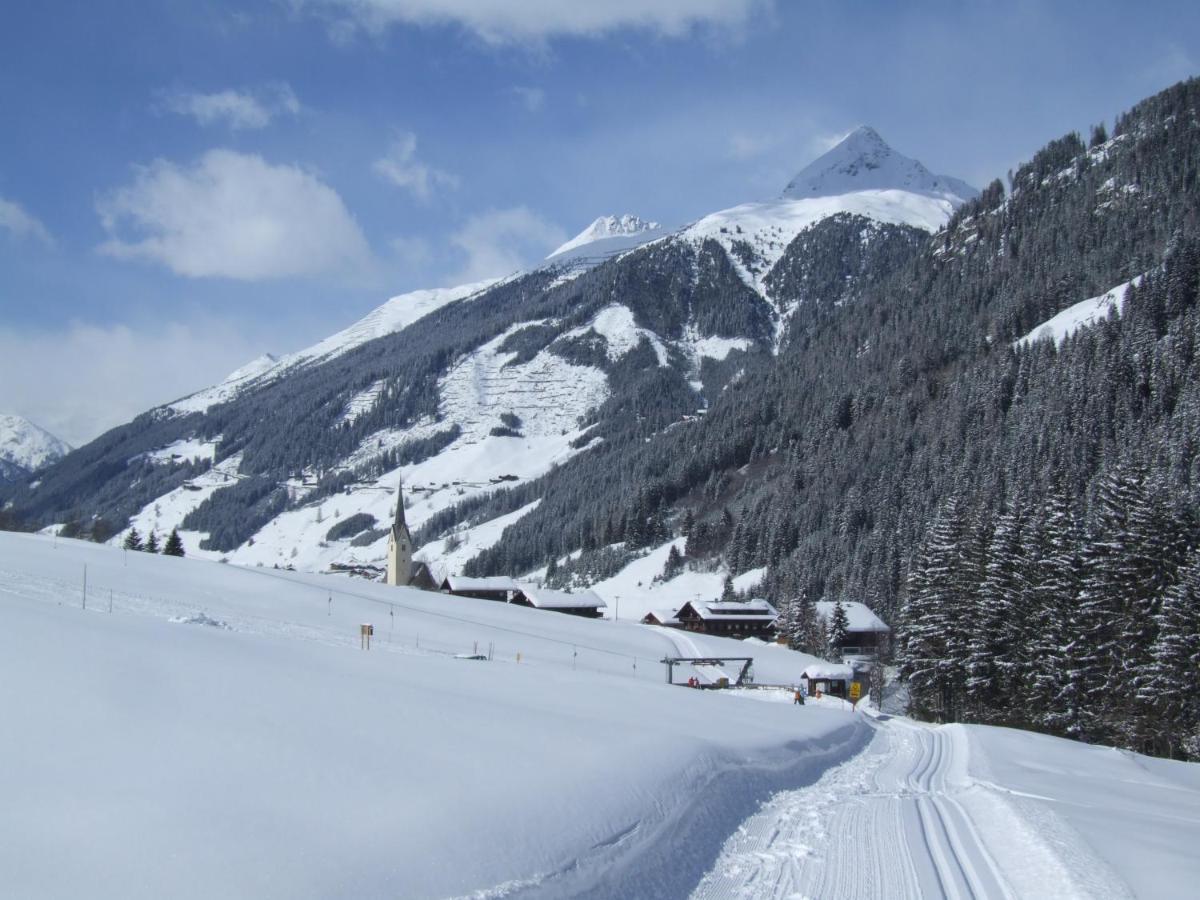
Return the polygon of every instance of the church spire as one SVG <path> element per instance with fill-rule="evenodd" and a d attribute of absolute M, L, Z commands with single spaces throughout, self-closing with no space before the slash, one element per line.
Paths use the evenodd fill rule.
<path fill-rule="evenodd" d="M 402 477 L 398 486 L 394 524 L 395 531 L 407 530 L 405 515 Z"/>

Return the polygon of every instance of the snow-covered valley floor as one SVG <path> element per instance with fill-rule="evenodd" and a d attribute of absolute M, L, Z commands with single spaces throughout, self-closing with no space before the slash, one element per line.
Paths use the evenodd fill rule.
<path fill-rule="evenodd" d="M 1200 878 L 1200 769 L 1003 729 L 924 726 L 817 703 L 795 708 L 782 693 L 693 691 L 664 684 L 663 654 L 753 656 L 759 683 L 794 684 L 811 656 L 615 621 L 597 621 L 332 577 L 167 558 L 50 537 L 0 534 L 0 895 L 18 897 L 597 897 L 1187 896 Z M 360 623 L 376 626 L 372 650 L 360 650 Z"/>

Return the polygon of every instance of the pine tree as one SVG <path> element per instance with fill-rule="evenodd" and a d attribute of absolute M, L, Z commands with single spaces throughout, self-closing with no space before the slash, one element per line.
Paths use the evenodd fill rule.
<path fill-rule="evenodd" d="M 136 528 L 131 526 L 130 530 L 123 543 L 123 549 L 139 551 L 143 549 L 143 543 L 140 535 Z"/>
<path fill-rule="evenodd" d="M 723 584 L 720 600 L 724 602 L 733 601 L 737 599 L 736 591 L 734 587 L 732 575 L 726 574 Z"/>
<path fill-rule="evenodd" d="M 832 610 L 828 627 L 829 632 L 828 639 L 831 655 L 840 654 L 840 648 L 844 646 L 848 631 L 849 624 L 845 608 L 840 598 L 835 603 Z"/>
<path fill-rule="evenodd" d="M 184 546 L 176 528 L 173 528 L 165 543 L 162 551 L 163 555 L 178 557 L 185 556 Z"/>
<path fill-rule="evenodd" d="M 158 540 L 154 532 L 151 530 L 148 534 L 142 549 L 146 552 L 153 553 L 159 553 L 159 545 Z"/>
<path fill-rule="evenodd" d="M 1011 707 L 1013 685 L 1018 676 L 1016 660 L 1012 651 L 1013 619 L 1019 609 L 1023 579 L 1022 535 L 1026 525 L 1026 514 L 1019 505 L 999 516 L 985 551 L 982 579 L 976 595 L 967 650 L 965 692 L 974 720 L 995 723 L 1006 721 Z"/>
<path fill-rule="evenodd" d="M 676 544 L 672 544 L 663 568 L 662 577 L 663 581 L 668 581 L 676 577 L 682 571 L 684 560 Z"/>
<path fill-rule="evenodd" d="M 1162 724 L 1162 746 L 1155 748 L 1173 756 L 1183 751 L 1194 758 L 1200 758 L 1200 747 L 1189 749 L 1189 737 L 1200 736 L 1200 550 L 1194 550 L 1188 562 L 1180 571 L 1178 581 L 1166 590 L 1158 617 L 1159 631 L 1153 650 L 1153 659 L 1148 676 L 1139 689 L 1142 699 L 1153 707 Z"/>
<path fill-rule="evenodd" d="M 1068 498 L 1060 487 L 1050 493 L 1040 510 L 1026 549 L 1030 576 L 1026 589 L 1029 599 L 1025 607 L 1032 626 L 1022 652 L 1023 668 L 1028 674 L 1026 723 L 1042 729 L 1062 732 L 1075 721 L 1073 709 L 1079 701 L 1070 682 L 1070 659 L 1068 650 L 1078 604 L 1082 566 L 1078 551 L 1080 535 Z"/>
<path fill-rule="evenodd" d="M 963 545 L 966 527 L 957 496 L 952 496 L 936 517 L 919 558 L 910 575 L 900 655 L 902 676 L 908 680 L 914 711 L 941 721 L 954 721 L 958 714 L 965 677 L 961 662 L 965 657 L 968 624 L 964 621 L 964 598 L 969 597 L 971 585 L 963 579 Z"/>

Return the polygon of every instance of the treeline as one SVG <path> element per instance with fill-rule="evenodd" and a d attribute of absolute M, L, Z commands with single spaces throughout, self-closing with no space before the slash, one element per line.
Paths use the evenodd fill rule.
<path fill-rule="evenodd" d="M 953 494 L 942 506 L 909 577 L 899 656 L 902 674 L 909 680 L 912 713 L 936 720 L 976 722 L 1032 729 L 1089 741 L 1102 741 L 1153 754 L 1200 759 L 1200 525 L 1194 508 L 1178 501 L 1174 483 L 1139 466 L 1118 468 L 1104 475 L 1086 525 L 1067 492 L 1057 487 L 1034 506 L 1020 499 L 1000 511 Z"/>

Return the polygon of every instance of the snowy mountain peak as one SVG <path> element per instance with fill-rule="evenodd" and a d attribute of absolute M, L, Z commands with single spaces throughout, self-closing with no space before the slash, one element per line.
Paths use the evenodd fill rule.
<path fill-rule="evenodd" d="M 662 228 L 659 223 L 645 220 L 635 215 L 627 214 L 619 216 L 602 216 L 594 220 L 587 228 L 552 252 L 547 258 L 555 257 L 588 244 L 612 238 L 643 235 L 647 232 L 657 231 Z"/>
<path fill-rule="evenodd" d="M 864 125 L 851 132 L 830 150 L 800 171 L 784 189 L 783 198 L 794 199 L 833 196 L 867 190 L 899 190 L 951 201 L 957 205 L 977 195 L 978 191 L 958 179 L 934 175 L 920 162 L 905 156 L 892 149 L 872 127 Z"/>
<path fill-rule="evenodd" d="M 44 429 L 20 416 L 0 414 L 0 463 L 7 463 L 26 471 L 32 472 L 66 455 L 73 448 Z M 0 473 L 5 467 L 0 464 Z"/>

